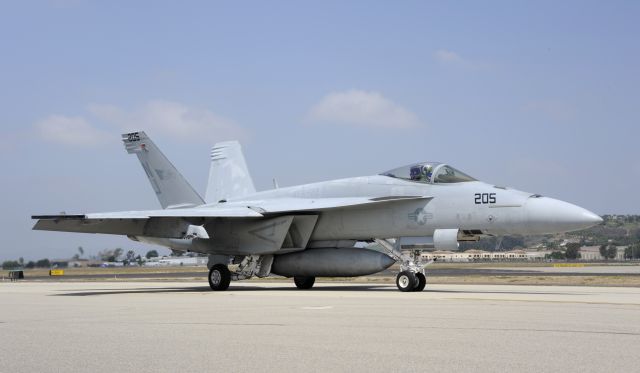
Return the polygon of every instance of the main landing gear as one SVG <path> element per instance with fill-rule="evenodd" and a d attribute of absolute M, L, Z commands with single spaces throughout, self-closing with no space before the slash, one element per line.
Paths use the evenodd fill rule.
<path fill-rule="evenodd" d="M 223 264 L 215 264 L 210 269 L 208 278 L 209 284 L 212 290 L 219 291 L 227 290 L 230 284 L 231 278 L 231 274 L 227 266 Z"/>
<path fill-rule="evenodd" d="M 315 277 L 294 277 L 294 282 L 298 289 L 311 289 L 314 284 L 315 280 Z"/>
<path fill-rule="evenodd" d="M 215 264 L 210 269 L 208 279 L 211 289 L 215 291 L 223 291 L 228 289 L 233 276 L 238 277 L 238 274 L 232 274 L 226 265 L 222 264 Z M 294 277 L 294 282 L 298 289 L 311 289 L 315 282 L 315 277 L 308 276 L 310 277 Z"/>
<path fill-rule="evenodd" d="M 249 279 L 254 276 L 262 278 L 269 275 L 273 261 L 273 255 L 250 255 L 233 257 L 224 255 L 210 255 L 208 264 L 209 268 L 209 274 L 208 279 L 211 289 L 215 291 L 223 291 L 228 289 L 231 280 L 235 281 L 240 280 Z M 229 270 L 228 263 L 237 264 L 237 268 L 232 272 Z M 310 288 L 313 284 L 313 280 L 309 286 Z"/>

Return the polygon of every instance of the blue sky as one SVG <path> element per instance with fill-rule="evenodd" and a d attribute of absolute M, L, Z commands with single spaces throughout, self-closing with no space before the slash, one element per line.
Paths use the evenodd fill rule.
<path fill-rule="evenodd" d="M 4 172 L 0 201 L 4 209 L 0 223 L 0 259 L 54 257 L 69 257 L 80 244 L 91 254 L 108 247 L 134 248 L 142 253 L 149 248 L 118 237 L 31 232 L 31 213 L 84 212 L 155 208 L 159 206 L 137 161 L 123 150 L 118 134 L 131 129 L 144 129 L 198 190 L 204 192 L 208 167 L 208 149 L 215 141 L 241 139 L 257 188 L 268 189 L 276 176 L 281 186 L 375 173 L 418 160 L 443 160 L 482 180 L 563 199 L 600 213 L 639 213 L 640 61 L 640 2 L 563 1 L 433 2 L 422 1 L 224 2 L 145 2 L 61 0 L 0 3 L 0 165 Z"/>

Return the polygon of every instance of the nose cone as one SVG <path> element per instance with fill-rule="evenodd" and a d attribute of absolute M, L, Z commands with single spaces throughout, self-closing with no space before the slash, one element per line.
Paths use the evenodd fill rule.
<path fill-rule="evenodd" d="M 532 198 L 527 199 L 526 205 L 527 227 L 532 234 L 545 234 L 558 233 L 585 229 L 598 224 L 604 221 L 599 216 L 581 207 L 562 201 L 546 197 Z"/>

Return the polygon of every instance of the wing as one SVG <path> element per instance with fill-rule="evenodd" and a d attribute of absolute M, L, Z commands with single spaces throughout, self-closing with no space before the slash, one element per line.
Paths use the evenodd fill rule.
<path fill-rule="evenodd" d="M 239 206 L 221 206 L 219 207 L 174 209 L 160 210 L 93 213 L 78 215 L 36 215 L 31 217 L 38 220 L 34 226 L 33 230 L 60 231 L 69 232 L 114 234 L 134 236 L 145 235 L 168 238 L 181 238 L 185 235 L 189 225 L 197 224 L 201 226 L 207 219 L 222 218 L 236 219 L 241 218 L 260 218 L 264 216 L 250 208 Z"/>
<path fill-rule="evenodd" d="M 412 201 L 427 200 L 433 198 L 422 196 L 389 196 L 372 198 L 361 197 L 345 198 L 320 198 L 316 199 L 296 198 L 289 198 L 223 203 L 194 208 L 96 213 L 76 215 L 35 215 L 31 217 L 38 220 L 32 229 L 37 230 L 89 233 L 115 234 L 133 236 L 149 236 L 165 238 L 184 238 L 190 225 L 202 225 L 217 219 L 228 225 L 242 226 L 256 220 L 270 220 L 275 215 L 286 215 L 295 216 L 299 213 L 309 214 L 314 212 L 318 214 L 335 209 L 349 209 L 381 204 L 397 203 L 401 201 Z"/>

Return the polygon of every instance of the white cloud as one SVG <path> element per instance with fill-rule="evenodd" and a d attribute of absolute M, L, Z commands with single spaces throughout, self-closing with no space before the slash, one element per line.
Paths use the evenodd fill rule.
<path fill-rule="evenodd" d="M 101 130 L 94 127 L 81 117 L 74 117 L 59 115 L 51 115 L 35 123 L 35 130 L 41 138 L 46 141 L 72 146 L 92 146 L 102 144 L 109 138 L 109 134 Z"/>
<path fill-rule="evenodd" d="M 308 116 L 312 121 L 323 122 L 329 122 L 367 127 L 392 128 L 408 128 L 421 125 L 416 115 L 377 92 L 357 90 L 349 90 L 342 92 L 334 92 L 327 95 L 311 108 Z"/>
<path fill-rule="evenodd" d="M 460 68 L 467 70 L 474 70 L 492 68 L 492 66 L 483 62 L 480 62 L 466 58 L 464 58 L 459 54 L 455 52 L 448 50 L 444 49 L 440 49 L 433 53 L 433 57 L 440 65 L 445 66 Z"/>
<path fill-rule="evenodd" d="M 91 114 L 100 120 L 118 127 L 124 131 L 146 130 L 151 134 L 165 135 L 182 140 L 208 142 L 233 139 L 245 140 L 249 134 L 246 130 L 232 121 L 208 110 L 193 108 L 177 102 L 158 100 L 148 102 L 141 107 L 130 111 L 124 110 L 112 105 L 90 105 L 88 109 Z"/>
<path fill-rule="evenodd" d="M 148 102 L 140 107 L 133 110 L 125 110 L 113 105 L 94 104 L 87 106 L 88 115 L 78 116 L 51 115 L 35 124 L 35 130 L 43 140 L 70 146 L 91 146 L 100 144 L 116 139 L 119 133 L 141 130 L 147 131 L 150 136 L 169 136 L 177 140 L 193 142 L 201 141 L 210 143 L 229 139 L 246 140 L 249 133 L 243 128 L 232 121 L 205 109 L 197 109 L 178 102 L 155 100 Z M 102 130 L 94 124 L 101 124 L 101 128 L 110 129 L 109 131 Z"/>
<path fill-rule="evenodd" d="M 434 58 L 439 62 L 443 64 L 461 64 L 465 62 L 457 53 L 447 50 L 441 49 L 434 52 Z"/>

